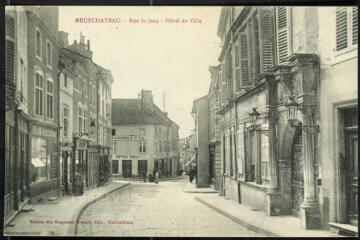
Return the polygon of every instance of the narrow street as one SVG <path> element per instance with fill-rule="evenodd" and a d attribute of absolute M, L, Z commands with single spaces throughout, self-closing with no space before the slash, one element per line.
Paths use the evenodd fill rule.
<path fill-rule="evenodd" d="M 235 236 L 242 237 L 259 235 L 247 230 L 238 224 L 203 205 L 195 200 L 196 193 L 189 193 L 183 192 L 183 188 L 188 179 L 184 177 L 183 179 L 156 184 L 135 182 L 123 189 L 117 191 L 98 201 L 87 208 L 80 218 L 77 230 L 77 235 L 82 236 L 225 236 Z"/>

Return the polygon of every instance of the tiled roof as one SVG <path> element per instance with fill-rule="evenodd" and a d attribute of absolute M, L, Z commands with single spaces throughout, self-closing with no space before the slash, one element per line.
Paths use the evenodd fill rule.
<path fill-rule="evenodd" d="M 112 125 L 125 124 L 165 124 L 169 123 L 169 119 L 165 116 L 163 112 L 154 105 L 153 111 L 142 106 L 141 105 L 141 99 L 112 99 Z"/>

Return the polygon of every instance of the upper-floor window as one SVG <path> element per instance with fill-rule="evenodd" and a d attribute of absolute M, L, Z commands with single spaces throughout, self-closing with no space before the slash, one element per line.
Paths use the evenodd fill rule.
<path fill-rule="evenodd" d="M 43 76 L 40 72 L 36 72 L 35 75 L 35 114 L 41 116 L 43 115 L 43 105 L 44 99 L 43 101 L 44 96 L 44 92 L 43 94 L 44 88 L 44 83 Z"/>
<path fill-rule="evenodd" d="M 68 82 L 67 75 L 65 72 L 64 77 L 64 87 L 67 88 Z"/>
<path fill-rule="evenodd" d="M 48 39 L 46 42 L 46 50 L 47 66 L 51 68 L 52 68 L 52 45 Z"/>
<path fill-rule="evenodd" d="M 292 54 L 291 41 L 291 8 L 289 7 L 277 7 L 276 10 L 276 18 L 277 40 L 277 60 L 278 64 L 281 64 L 285 62 L 288 56 Z"/>
<path fill-rule="evenodd" d="M 46 88 L 46 117 L 52 119 L 53 117 L 53 106 L 54 102 L 53 91 L 54 91 L 53 86 L 54 85 L 52 79 L 47 79 Z"/>
<path fill-rule="evenodd" d="M 84 109 L 83 111 L 83 131 L 85 134 L 86 130 L 86 122 L 87 116 L 86 118 L 87 114 L 87 113 Z"/>
<path fill-rule="evenodd" d="M 78 109 L 78 133 L 81 133 L 82 131 L 83 126 L 82 128 L 83 121 L 82 120 L 83 111 L 81 106 L 79 106 Z"/>
<path fill-rule="evenodd" d="M 146 142 L 142 141 L 140 141 L 139 144 L 139 152 L 141 153 L 145 153 L 146 151 Z"/>
<path fill-rule="evenodd" d="M 69 107 L 66 105 L 64 105 L 63 108 L 63 136 L 66 137 L 68 136 L 69 126 Z"/>
<path fill-rule="evenodd" d="M 116 129 L 112 129 L 112 136 L 115 136 L 116 134 Z"/>
<path fill-rule="evenodd" d="M 41 60 L 42 56 L 42 37 L 41 33 L 39 29 L 36 29 L 35 34 L 35 48 L 36 56 L 40 58 Z"/>
<path fill-rule="evenodd" d="M 358 7 L 337 7 L 336 10 L 336 51 L 340 51 L 348 49 L 355 45 L 357 45 L 358 37 Z"/>

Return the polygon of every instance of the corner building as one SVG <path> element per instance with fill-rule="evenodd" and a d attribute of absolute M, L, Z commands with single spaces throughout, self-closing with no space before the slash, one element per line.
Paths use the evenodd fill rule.
<path fill-rule="evenodd" d="M 217 111 L 222 117 L 222 185 L 219 190 L 226 198 L 265 212 L 269 215 L 293 215 L 299 218 L 301 226 L 306 229 L 325 228 L 347 229 L 357 223 L 357 172 L 351 171 L 351 167 L 357 167 L 357 124 L 357 60 L 357 7 L 318 8 L 314 7 L 223 7 L 221 12 L 217 35 L 222 39 L 223 48 L 219 57 L 220 69 L 218 74 L 221 79 L 221 105 Z"/>

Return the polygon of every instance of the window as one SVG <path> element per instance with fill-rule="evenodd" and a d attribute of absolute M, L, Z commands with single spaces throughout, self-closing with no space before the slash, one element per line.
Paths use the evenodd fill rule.
<path fill-rule="evenodd" d="M 53 85 L 54 85 L 52 80 L 48 78 L 46 86 L 47 84 L 46 90 L 47 88 L 46 95 L 46 117 L 52 119 L 53 117 L 53 90 L 54 92 Z"/>
<path fill-rule="evenodd" d="M 49 40 L 47 40 L 46 43 L 46 50 L 47 62 L 47 66 L 51 68 L 52 66 L 52 46 Z"/>
<path fill-rule="evenodd" d="M 240 40 L 239 38 L 240 44 L 240 49 L 239 47 L 240 55 L 240 71 L 241 87 L 245 87 L 248 85 L 249 81 L 249 71 L 248 52 L 248 44 L 247 35 L 245 31 L 241 31 L 243 32 L 240 32 Z"/>
<path fill-rule="evenodd" d="M 63 108 L 63 135 L 64 137 L 68 137 L 69 125 L 69 107 L 66 105 L 64 105 Z"/>
<path fill-rule="evenodd" d="M 291 40 L 290 42 L 291 34 L 290 28 L 291 16 L 291 8 L 289 7 L 277 7 L 276 10 L 276 17 L 277 39 L 277 52 L 278 64 L 281 64 L 285 62 L 287 58 L 291 53 Z"/>
<path fill-rule="evenodd" d="M 42 40 L 41 37 L 41 33 L 39 29 L 36 29 L 35 38 L 35 46 L 36 56 L 41 59 L 42 57 L 42 53 L 41 44 Z"/>
<path fill-rule="evenodd" d="M 36 72 L 35 75 L 35 111 L 36 115 L 42 116 L 43 114 L 43 89 L 44 85 L 43 76 L 38 72 Z"/>
<path fill-rule="evenodd" d="M 31 176 L 31 182 L 37 182 L 55 177 L 56 177 L 55 171 L 56 167 L 56 156 L 55 149 L 56 147 L 55 140 L 50 138 L 46 138 L 33 136 L 31 141 L 32 147 L 32 154 L 30 172 Z"/>
<path fill-rule="evenodd" d="M 83 111 L 83 133 L 86 133 L 86 120 L 87 118 L 86 117 L 87 113 L 84 109 Z"/>
<path fill-rule="evenodd" d="M 139 152 L 141 153 L 145 153 L 146 151 L 146 142 L 142 141 L 140 141 L 139 144 Z"/>
<path fill-rule="evenodd" d="M 357 45 L 358 37 L 357 38 L 358 32 L 358 8 L 356 7 L 337 7 L 336 10 L 336 51 L 339 51 L 351 48 L 353 45 Z"/>
<path fill-rule="evenodd" d="M 221 65 L 221 100 L 222 104 L 225 104 L 227 98 L 226 85 L 226 69 L 225 60 Z"/>
<path fill-rule="evenodd" d="M 237 166 L 238 172 L 239 174 L 243 174 L 243 170 L 244 154 L 244 138 L 243 129 L 239 129 L 238 131 L 237 142 L 238 151 L 237 156 L 237 161 L 238 165 Z"/>
<path fill-rule="evenodd" d="M 68 83 L 67 74 L 64 74 L 64 87 L 67 88 Z"/>
<path fill-rule="evenodd" d="M 119 172 L 119 160 L 112 160 L 112 173 L 114 174 L 118 174 Z"/>
<path fill-rule="evenodd" d="M 116 129 L 112 129 L 112 136 L 115 136 L 116 134 Z"/>
<path fill-rule="evenodd" d="M 233 84 L 232 67 L 232 54 L 233 53 L 229 52 L 227 57 L 226 60 L 226 75 L 227 93 L 227 97 L 232 97 L 233 93 Z"/>
<path fill-rule="evenodd" d="M 78 133 L 81 133 L 82 131 L 82 116 L 83 112 L 81 106 L 79 106 L 78 109 Z"/>
<path fill-rule="evenodd" d="M 268 171 L 269 153 L 269 143 L 268 136 L 261 134 L 261 173 L 262 179 L 267 178 L 268 176 Z"/>

